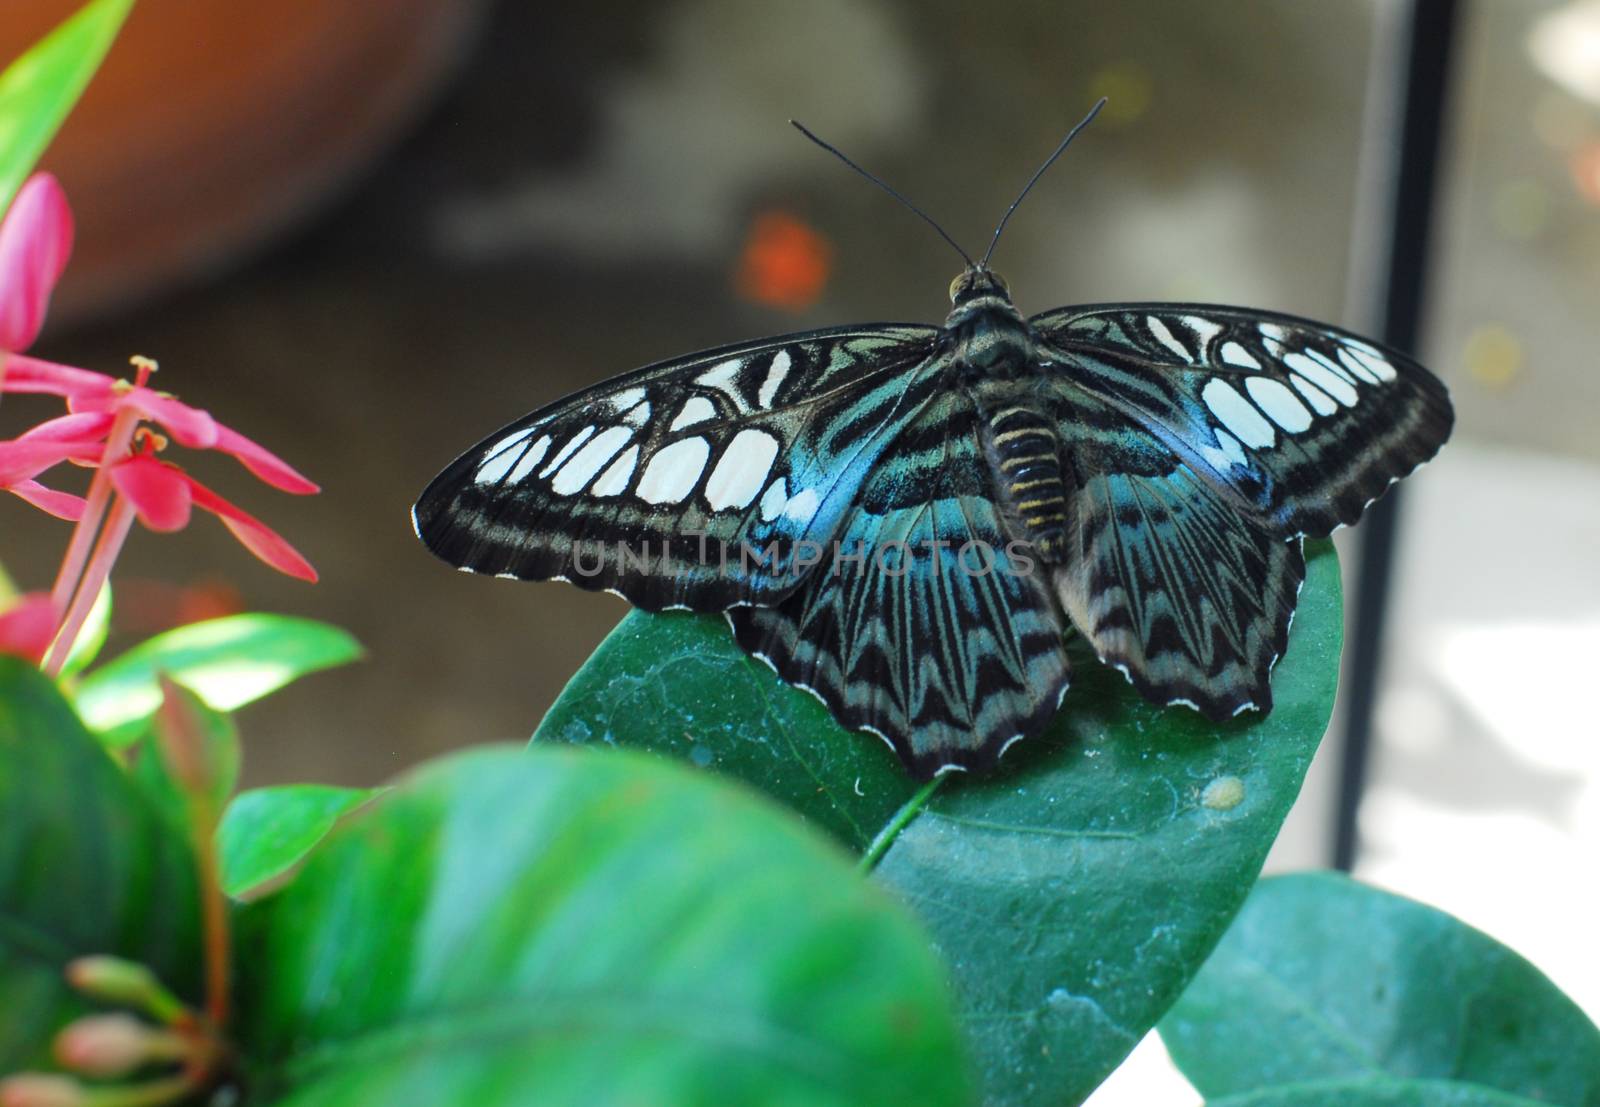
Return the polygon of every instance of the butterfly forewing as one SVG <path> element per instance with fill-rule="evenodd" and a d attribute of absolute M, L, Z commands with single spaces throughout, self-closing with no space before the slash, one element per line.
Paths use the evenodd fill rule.
<path fill-rule="evenodd" d="M 471 448 L 428 486 L 414 510 L 417 533 L 437 555 L 467 570 L 532 580 L 565 579 L 586 588 L 615 590 L 640 608 L 718 610 L 737 603 L 772 602 L 797 586 L 806 569 L 793 556 L 800 542 L 826 543 L 849 508 L 857 489 L 903 426 L 935 392 L 941 372 L 933 351 L 936 327 L 878 325 L 814 332 L 718 349 L 637 370 L 533 413 Z"/>
<path fill-rule="evenodd" d="M 1241 509 L 1256 514 L 1275 534 L 1320 536 L 1356 520 L 1369 502 L 1434 454 L 1448 436 L 1454 415 L 1442 384 L 1412 359 L 1343 331 L 1283 315 L 1207 305 L 1123 304 L 1058 309 L 1030 319 L 1049 378 L 1070 405 L 1075 394 L 1088 393 L 1118 408 L 1147 435 L 1162 442 L 1200 478 L 1225 490 Z"/>
<path fill-rule="evenodd" d="M 726 611 L 739 643 L 790 682 L 814 691 L 842 723 L 884 736 L 916 774 L 990 766 L 1012 741 L 1044 730 L 1069 685 L 1065 639 L 1074 629 L 1151 700 L 1191 705 L 1215 720 L 1271 705 L 1270 670 L 1284 650 L 1304 569 L 1300 540 L 1354 521 L 1372 499 L 1439 449 L 1453 419 L 1444 386 L 1413 361 L 1345 332 L 1281 315 L 1199 305 L 1127 304 L 1058 309 L 1022 322 L 999 281 L 975 265 L 946 328 L 885 324 L 818 331 L 723 348 L 639 370 L 534 413 L 469 450 L 428 487 L 415 509 L 417 532 L 437 555 L 473 571 L 612 589 L 646 610 Z"/>

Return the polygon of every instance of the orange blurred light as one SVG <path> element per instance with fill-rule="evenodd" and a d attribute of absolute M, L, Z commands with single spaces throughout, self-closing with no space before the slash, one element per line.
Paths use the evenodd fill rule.
<path fill-rule="evenodd" d="M 183 585 L 146 578 L 133 577 L 122 582 L 116 591 L 116 622 L 118 630 L 143 637 L 190 623 L 240 613 L 245 609 L 244 598 L 235 585 L 218 578 L 205 578 Z"/>
<path fill-rule="evenodd" d="M 1574 151 L 1569 160 L 1569 167 L 1573 181 L 1579 193 L 1588 203 L 1600 206 L 1600 142 L 1591 141 L 1584 144 Z"/>
<path fill-rule="evenodd" d="M 817 301 L 831 272 L 833 248 L 825 237 L 792 214 L 782 211 L 769 211 L 758 214 L 753 220 L 741 253 L 735 280 L 735 290 L 743 298 L 766 305 L 793 311 L 805 310 Z"/>

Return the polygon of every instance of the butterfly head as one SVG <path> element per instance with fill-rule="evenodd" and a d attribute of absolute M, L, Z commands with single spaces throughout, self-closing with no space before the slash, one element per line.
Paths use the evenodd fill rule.
<path fill-rule="evenodd" d="M 996 299 L 1010 305 L 1009 287 L 1004 279 L 996 272 L 983 266 L 974 265 L 967 268 L 951 282 L 949 293 L 953 306 L 959 308 L 972 302 L 986 298 Z"/>

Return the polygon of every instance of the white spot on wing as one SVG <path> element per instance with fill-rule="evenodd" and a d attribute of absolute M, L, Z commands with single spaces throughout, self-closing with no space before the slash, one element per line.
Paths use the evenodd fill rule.
<path fill-rule="evenodd" d="M 704 496 L 712 510 L 718 511 L 733 507 L 743 508 L 752 501 L 765 483 L 779 448 L 778 440 L 766 431 L 747 429 L 739 432 L 728 444 L 707 482 Z"/>
<path fill-rule="evenodd" d="M 1146 316 L 1146 324 L 1155 338 L 1172 351 L 1184 362 L 1192 362 L 1192 356 L 1184 345 L 1176 339 L 1162 320 L 1154 315 Z"/>
<path fill-rule="evenodd" d="M 1290 373 L 1290 380 L 1295 389 L 1309 402 L 1317 414 L 1325 416 L 1330 415 L 1337 411 L 1339 406 L 1337 402 L 1313 385 L 1298 373 Z"/>
<path fill-rule="evenodd" d="M 1261 323 L 1258 328 L 1262 336 L 1264 344 L 1269 352 L 1276 357 L 1282 357 L 1284 346 L 1283 341 L 1287 334 L 1285 328 L 1277 324 L 1269 323 Z"/>
<path fill-rule="evenodd" d="M 571 495 L 581 490 L 626 444 L 634 433 L 630 427 L 614 426 L 602 431 L 573 455 L 556 474 L 551 484 L 551 491 L 559 495 Z"/>
<path fill-rule="evenodd" d="M 800 491 L 789 499 L 784 510 L 784 515 L 789 519 L 804 523 L 809 522 L 814 516 L 820 504 L 820 499 L 814 489 L 807 488 Z"/>
<path fill-rule="evenodd" d="M 547 436 L 542 436 L 527 451 L 521 458 L 508 476 L 507 481 L 514 484 L 526 479 L 546 453 L 552 440 Z"/>
<path fill-rule="evenodd" d="M 557 453 L 547 466 L 540 472 L 540 476 L 547 477 L 563 464 L 568 457 L 588 440 L 594 434 L 596 427 L 592 425 L 585 427 L 572 437 Z"/>
<path fill-rule="evenodd" d="M 619 414 L 636 406 L 646 398 L 646 390 L 642 387 L 631 387 L 613 394 L 605 399 L 610 406 L 613 414 Z"/>
<path fill-rule="evenodd" d="M 669 427 L 673 431 L 713 418 L 716 414 L 716 409 L 710 400 L 702 396 L 694 396 L 687 400 Z"/>
<path fill-rule="evenodd" d="M 1202 390 L 1201 397 L 1216 418 L 1246 445 L 1256 448 L 1271 447 L 1277 438 L 1272 427 L 1255 407 L 1224 380 L 1213 378 Z"/>
<path fill-rule="evenodd" d="M 777 392 L 791 368 L 791 359 L 787 350 L 781 350 L 773 358 L 766 377 L 758 392 L 758 405 L 763 408 L 770 408 Z"/>
<path fill-rule="evenodd" d="M 1220 358 L 1222 362 L 1239 367 L 1256 370 L 1261 369 L 1261 364 L 1250 352 L 1237 342 L 1229 341 L 1223 345 L 1220 351 Z"/>
<path fill-rule="evenodd" d="M 1353 355 L 1360 359 L 1367 368 L 1383 381 L 1391 381 L 1397 378 L 1398 372 L 1377 348 L 1368 343 L 1353 339 L 1346 339 L 1345 344 Z"/>
<path fill-rule="evenodd" d="M 1301 353 L 1292 353 L 1283 358 L 1286 367 L 1302 375 L 1317 387 L 1347 407 L 1353 407 L 1359 398 L 1357 392 L 1344 378 L 1318 360 Z"/>
<path fill-rule="evenodd" d="M 1224 430 L 1212 428 L 1218 443 L 1217 447 L 1201 447 L 1200 452 L 1217 470 L 1221 471 L 1232 465 L 1247 469 L 1249 462 L 1239 441 Z"/>
<path fill-rule="evenodd" d="M 1194 331 L 1199 339 L 1202 351 L 1221 331 L 1221 326 L 1212 320 L 1196 315 L 1188 315 L 1181 318 L 1183 323 Z"/>
<path fill-rule="evenodd" d="M 647 402 L 640 402 L 621 416 L 624 422 L 636 428 L 641 427 L 648 421 L 651 413 L 651 405 Z"/>
<path fill-rule="evenodd" d="M 779 477 L 769 485 L 760 502 L 760 515 L 763 521 L 771 522 L 783 512 L 788 501 L 786 482 L 784 478 Z"/>
<path fill-rule="evenodd" d="M 726 389 L 736 381 L 743 364 L 742 359 L 734 358 L 717 364 L 695 378 L 695 383 L 711 388 Z"/>
<path fill-rule="evenodd" d="M 1355 376 L 1369 384 L 1378 384 L 1379 380 L 1377 376 L 1364 360 L 1348 347 L 1341 347 L 1338 351 L 1338 358 L 1346 367 Z"/>
<path fill-rule="evenodd" d="M 657 451 L 650 459 L 635 491 L 638 498 L 652 504 L 681 502 L 693 491 L 709 457 L 710 445 L 705 438 L 693 437 L 670 444 Z"/>
<path fill-rule="evenodd" d="M 531 456 L 534 460 L 530 463 L 535 465 L 548 449 L 550 442 L 547 436 L 525 451 L 520 452 L 515 448 L 527 439 L 533 432 L 531 428 L 508 438 L 494 448 L 492 456 L 479 467 L 474 479 L 479 485 L 487 485 L 499 482 L 513 466 Z"/>
<path fill-rule="evenodd" d="M 1245 380 L 1245 388 L 1250 397 L 1270 419 L 1285 431 L 1295 433 L 1308 429 L 1312 422 L 1312 415 L 1289 388 L 1277 381 L 1266 377 L 1251 377 Z"/>
<path fill-rule="evenodd" d="M 628 482 L 636 466 L 640 448 L 634 444 L 616 458 L 590 489 L 590 494 L 598 497 L 617 495 L 626 490 Z"/>

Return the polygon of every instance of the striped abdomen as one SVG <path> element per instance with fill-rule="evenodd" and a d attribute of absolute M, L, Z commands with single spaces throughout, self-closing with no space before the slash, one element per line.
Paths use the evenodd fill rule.
<path fill-rule="evenodd" d="M 1053 425 L 1043 414 L 1023 405 L 1000 406 L 987 415 L 984 425 L 987 451 L 997 467 L 996 479 L 999 490 L 1026 531 L 1017 537 L 1030 541 L 1043 559 L 1057 561 L 1065 539 L 1066 519 L 1065 488 L 1060 460 L 1060 443 Z"/>

